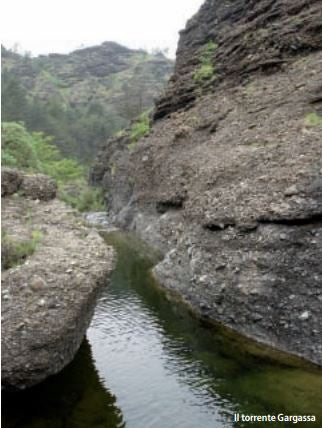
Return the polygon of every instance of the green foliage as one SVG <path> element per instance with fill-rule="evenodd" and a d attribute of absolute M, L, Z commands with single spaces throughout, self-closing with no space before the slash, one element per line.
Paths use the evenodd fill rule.
<path fill-rule="evenodd" d="M 43 237 L 42 233 L 36 229 L 32 233 L 32 238 L 27 240 L 18 240 L 12 236 L 11 236 L 4 230 L 2 230 L 1 259 L 1 269 L 8 269 L 24 262 L 25 259 L 32 254 L 33 254 Z"/>
<path fill-rule="evenodd" d="M 40 166 L 39 160 L 33 144 L 33 140 L 32 135 L 27 132 L 23 124 L 15 123 L 2 123 L 1 127 L 2 141 L 1 161 L 3 165 L 29 170 L 39 170 Z"/>
<path fill-rule="evenodd" d="M 40 132 L 32 133 L 33 141 L 33 146 L 40 162 L 41 167 L 39 168 L 41 172 L 55 178 L 57 182 L 66 182 L 74 180 L 84 176 L 85 169 L 79 162 L 74 159 L 68 158 L 63 158 L 57 147 L 52 144 L 52 138 L 47 136 Z"/>
<path fill-rule="evenodd" d="M 41 71 L 39 79 L 49 82 L 56 88 L 57 92 L 52 94 L 47 101 L 40 100 L 36 95 L 31 96 L 22 85 L 19 77 L 4 69 L 2 76 L 1 94 L 2 98 L 2 120 L 8 122 L 24 122 L 28 130 L 42 132 L 48 135 L 52 135 L 52 141 L 64 155 L 76 157 L 86 162 L 91 160 L 97 151 L 99 146 L 109 137 L 126 125 L 126 121 L 121 119 L 115 112 L 109 111 L 100 103 L 96 101 L 82 106 L 75 107 L 65 101 L 65 95 L 62 91 L 63 83 L 46 71 Z"/>
<path fill-rule="evenodd" d="M 200 83 L 210 79 L 213 76 L 214 72 L 214 67 L 210 64 L 203 64 L 205 65 L 201 65 L 194 73 L 193 77 L 196 82 Z"/>
<path fill-rule="evenodd" d="M 2 164 L 8 166 L 35 173 L 42 173 L 51 176 L 57 181 L 59 189 L 59 197 L 63 200 L 81 211 L 101 211 L 105 209 L 103 196 L 101 190 L 89 187 L 86 181 L 86 168 L 74 159 L 62 157 L 60 151 L 52 142 L 52 137 L 45 136 L 42 132 L 38 132 L 28 133 L 23 124 L 11 123 L 2 123 L 2 138 L 3 142 L 2 153 Z"/>
<path fill-rule="evenodd" d="M 67 203 L 81 212 L 90 211 L 104 211 L 106 208 L 104 201 L 103 189 L 99 188 L 94 188 L 87 185 L 85 181 L 79 180 L 78 182 L 74 182 L 71 186 L 65 185 L 59 186 L 59 194 L 61 199 Z"/>
<path fill-rule="evenodd" d="M 10 71 L 4 70 L 1 75 L 1 112 L 3 121 L 9 121 L 13 120 L 18 121 L 24 121 L 28 115 L 28 111 L 29 105 L 27 97 L 27 92 L 23 86 L 18 78 L 13 75 Z"/>
<path fill-rule="evenodd" d="M 305 118 L 305 121 L 308 126 L 313 126 L 311 127 L 320 126 L 322 125 L 322 117 L 315 112 L 314 112 L 307 114 Z"/>
<path fill-rule="evenodd" d="M 78 158 L 86 164 L 93 160 L 102 144 L 119 130 L 129 126 L 130 121 L 151 105 L 156 95 L 160 92 L 170 73 L 171 65 L 167 60 L 162 61 L 160 55 L 151 55 L 145 52 L 134 51 L 120 64 L 118 58 L 111 57 L 111 66 L 115 60 L 115 72 L 102 76 L 93 76 L 90 66 L 87 74 L 83 72 L 88 65 L 80 55 L 69 61 L 44 56 L 36 58 L 24 57 L 17 55 L 10 55 L 10 50 L 3 55 L 1 91 L 2 95 L 2 117 L 4 121 L 24 122 L 28 130 L 42 132 L 53 137 L 53 142 L 65 156 Z M 69 77 L 75 76 L 76 83 Z"/>
<path fill-rule="evenodd" d="M 139 140 L 140 139 L 149 132 L 150 128 L 150 121 L 148 112 L 143 112 L 140 116 L 138 120 L 132 125 L 130 133 L 131 143 L 127 146 L 130 150 L 134 148 L 136 144 Z"/>
<path fill-rule="evenodd" d="M 213 77 L 215 73 L 215 69 L 212 62 L 214 52 L 218 46 L 215 42 L 209 42 L 202 47 L 200 54 L 200 64 L 193 74 L 193 78 L 197 83 L 201 84 L 207 81 L 212 77 Z"/>
<path fill-rule="evenodd" d="M 214 53 L 218 46 L 215 42 L 211 41 L 210 41 L 202 47 L 202 54 L 203 60 L 211 60 Z"/>
<path fill-rule="evenodd" d="M 46 174 L 54 178 L 59 182 L 67 182 L 84 176 L 84 167 L 79 164 L 76 160 L 62 157 L 57 147 L 52 144 L 52 138 L 47 136 L 40 132 L 28 133 L 23 124 L 11 122 L 2 124 L 2 139 L 3 143 L 2 150 L 2 164 L 7 166 L 16 167 L 19 169 Z"/>

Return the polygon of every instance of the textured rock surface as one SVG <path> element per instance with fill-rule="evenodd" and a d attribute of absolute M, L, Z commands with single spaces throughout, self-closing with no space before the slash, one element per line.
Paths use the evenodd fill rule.
<path fill-rule="evenodd" d="M 22 182 L 22 176 L 17 170 L 5 167 L 1 167 L 1 196 L 9 196 L 17 192 L 19 189 Z"/>
<path fill-rule="evenodd" d="M 95 231 L 84 226 L 83 222 L 63 203 L 55 199 L 49 202 L 30 200 L 17 196 L 5 198 L 2 205 L 2 224 L 8 235 L 17 241 L 31 239 L 37 233 L 39 241 L 33 254 L 22 264 L 2 272 L 2 383 L 5 388 L 24 388 L 33 385 L 58 372 L 72 360 L 82 341 L 93 312 L 97 294 L 101 286 L 105 284 L 114 265 L 114 251 L 108 247 Z"/>
<path fill-rule="evenodd" d="M 54 199 L 57 193 L 57 185 L 55 180 L 43 174 L 25 174 L 19 170 L 3 167 L 1 170 L 1 195 L 5 197 L 12 195 L 19 191 L 21 195 L 31 199 L 36 199 L 46 201 Z"/>
<path fill-rule="evenodd" d="M 253 75 L 272 73 L 282 69 L 287 69 L 288 63 L 297 57 L 302 57 L 304 53 L 316 51 L 321 49 L 321 18 L 322 8 L 320 0 L 313 0 L 308 3 L 306 0 L 295 0 L 291 2 L 283 0 L 243 0 L 229 1 L 207 0 L 196 15 L 187 23 L 186 28 L 182 31 L 178 49 L 174 75 L 171 80 L 165 95 L 157 102 L 156 118 L 162 117 L 181 108 L 193 103 L 198 97 L 200 88 L 193 78 L 194 72 L 199 65 L 202 47 L 210 41 L 216 44 L 211 60 L 214 68 L 214 73 L 210 82 L 206 84 L 207 90 L 216 91 L 219 86 L 229 87 L 249 81 Z"/>
<path fill-rule="evenodd" d="M 22 183 L 20 189 L 22 194 L 26 197 L 33 199 L 37 199 L 45 201 L 48 201 L 56 197 L 57 189 L 57 185 L 54 179 L 42 174 L 36 174 L 34 175 L 24 175 Z"/>
<path fill-rule="evenodd" d="M 322 302 L 322 96 L 322 57 L 321 2 L 269 0 L 253 1 L 229 1 L 207 0 L 198 14 L 189 21 L 181 36 L 174 76 L 165 95 L 157 104 L 155 118 L 163 118 L 156 121 L 148 137 L 142 140 L 132 152 L 128 151 L 126 138 L 122 141 L 110 142 L 106 156 L 107 163 L 102 181 L 109 193 L 109 205 L 113 210 L 117 222 L 136 231 L 144 239 L 163 250 L 165 258 L 155 269 L 155 275 L 168 289 L 180 294 L 198 312 L 260 342 L 322 364 Z M 200 48 L 210 41 L 217 43 L 212 60 L 214 74 L 200 83 L 193 75 L 200 65 Z"/>

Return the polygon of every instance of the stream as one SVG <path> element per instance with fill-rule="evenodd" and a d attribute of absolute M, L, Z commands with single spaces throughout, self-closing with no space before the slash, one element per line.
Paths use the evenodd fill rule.
<path fill-rule="evenodd" d="M 156 284 L 149 272 L 156 258 L 140 241 L 125 233 L 115 232 L 104 235 L 107 242 L 113 244 L 118 252 L 118 263 L 110 282 L 100 295 L 92 322 L 84 342 L 72 363 L 60 373 L 39 385 L 21 393 L 3 394 L 2 402 L 3 408 L 2 427 L 8 428 L 211 428 L 254 426 L 246 423 L 233 423 L 233 413 L 263 414 L 315 415 L 320 423 L 297 423 L 295 427 L 308 426 L 322 426 L 322 371 L 311 367 L 291 364 L 287 357 L 273 358 L 269 350 L 259 348 L 255 345 L 218 327 L 211 326 L 191 315 L 184 305 L 172 302 Z M 271 427 L 294 426 L 281 422 L 263 424 Z"/>

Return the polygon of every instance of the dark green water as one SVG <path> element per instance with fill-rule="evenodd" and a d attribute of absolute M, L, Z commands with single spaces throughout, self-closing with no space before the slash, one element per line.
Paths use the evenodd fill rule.
<path fill-rule="evenodd" d="M 282 356 L 276 363 L 268 351 L 259 349 L 242 339 L 228 334 L 221 329 L 207 326 L 203 322 L 192 317 L 184 306 L 171 303 L 155 285 L 149 274 L 152 262 L 139 242 L 124 234 L 113 234 L 106 237 L 107 241 L 112 242 L 118 249 L 119 261 L 111 282 L 101 296 L 87 337 L 75 359 L 63 372 L 40 385 L 22 393 L 3 396 L 3 427 L 54 428 L 115 428 L 119 427 L 136 428 L 205 428 L 254 426 L 250 424 L 236 424 L 232 422 L 234 413 L 255 414 L 270 414 L 315 415 L 318 421 L 314 423 L 278 424 L 268 423 L 255 426 L 279 427 L 289 426 L 322 427 L 322 371 L 311 368 L 294 367 Z"/>

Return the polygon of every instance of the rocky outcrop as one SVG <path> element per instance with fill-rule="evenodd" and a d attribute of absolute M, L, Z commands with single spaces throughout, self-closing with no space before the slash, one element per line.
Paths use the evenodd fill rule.
<path fill-rule="evenodd" d="M 28 256 L 18 260 L 18 264 L 2 272 L 2 383 L 5 388 L 22 389 L 33 385 L 58 372 L 72 360 L 81 343 L 94 311 L 97 293 L 102 285 L 106 283 L 114 265 L 114 252 L 93 229 L 87 228 L 73 210 L 57 199 L 46 200 L 27 199 L 17 194 L 4 199 L 2 205 L 2 227 L 4 228 L 6 241 L 13 243 L 19 252 L 23 248 L 29 248 Z"/>
<path fill-rule="evenodd" d="M 57 185 L 55 180 L 43 174 L 26 174 L 14 169 L 6 167 L 1 168 L 1 196 L 9 196 L 14 194 L 19 191 L 21 195 L 31 199 L 36 199 L 46 201 L 54 199 L 57 193 Z"/>
<path fill-rule="evenodd" d="M 113 176 L 108 163 L 102 182 L 109 193 L 109 206 L 114 212 L 114 219 L 124 227 L 131 228 L 151 244 L 163 250 L 165 257 L 154 269 L 154 273 L 166 289 L 179 295 L 199 313 L 261 343 L 286 351 L 322 365 L 321 316 L 322 288 L 322 163 L 320 154 L 322 150 L 322 57 L 321 2 L 269 0 L 224 2 L 217 0 L 207 0 L 197 15 L 190 20 L 181 35 L 174 75 L 164 97 L 157 102 L 154 124 L 148 137 L 143 139 L 130 153 L 124 140 L 123 155 L 119 143 L 109 146 L 108 160 L 113 159 Z M 122 186 L 113 187 L 113 183 L 123 182 Z"/>
<path fill-rule="evenodd" d="M 22 181 L 22 176 L 17 170 L 5 167 L 1 167 L 1 196 L 8 196 L 13 194 L 17 192 L 19 189 L 21 185 Z"/>
<path fill-rule="evenodd" d="M 54 179 L 42 174 L 36 174 L 34 175 L 24 175 L 20 189 L 23 196 L 33 199 L 37 199 L 45 201 L 51 200 L 55 198 L 57 193 L 57 185 Z"/>
<path fill-rule="evenodd" d="M 213 73 L 210 79 L 204 82 L 207 91 L 217 91 L 221 85 L 227 88 L 241 84 L 247 84 L 253 76 L 271 74 L 287 68 L 289 63 L 304 55 L 321 49 L 321 2 L 317 0 L 310 1 L 310 5 L 306 0 L 295 0 L 290 4 L 282 0 L 247 0 L 227 1 L 209 0 L 204 3 L 199 12 L 187 23 L 186 28 L 182 31 L 178 49 L 174 75 L 171 79 L 165 95 L 158 100 L 155 113 L 155 118 L 160 118 L 194 103 L 198 99 L 200 92 L 200 83 L 194 78 L 196 70 L 202 62 L 203 48 L 209 43 L 213 43 L 213 48 L 210 54 L 209 61 L 213 68 Z"/>

